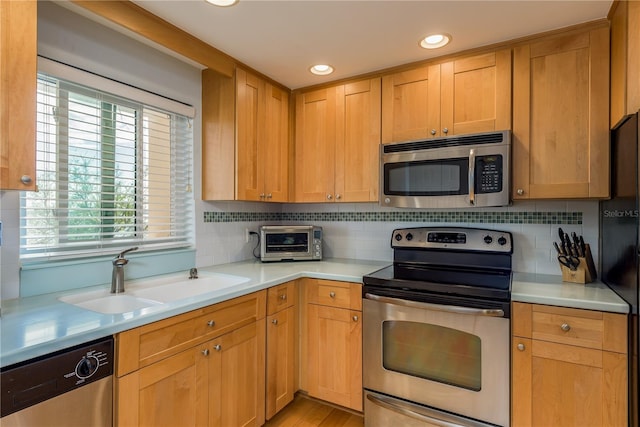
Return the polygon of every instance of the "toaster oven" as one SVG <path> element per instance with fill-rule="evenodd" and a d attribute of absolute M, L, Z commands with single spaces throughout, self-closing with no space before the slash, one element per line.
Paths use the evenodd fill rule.
<path fill-rule="evenodd" d="M 322 260 L 322 227 L 306 225 L 295 225 L 291 226 L 271 225 L 271 226 L 260 226 L 260 240 L 261 244 L 260 257 L 262 262 L 281 261 L 310 260 Z"/>

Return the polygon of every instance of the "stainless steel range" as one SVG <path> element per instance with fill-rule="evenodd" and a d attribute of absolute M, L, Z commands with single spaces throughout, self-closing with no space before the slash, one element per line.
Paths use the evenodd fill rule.
<path fill-rule="evenodd" d="M 394 264 L 364 277 L 363 295 L 364 349 L 365 426 L 510 426 L 510 307 L 512 268 L 512 235 L 508 232 L 469 228 L 449 228 L 435 227 L 398 229 L 393 232 L 391 242 L 394 253 Z"/>

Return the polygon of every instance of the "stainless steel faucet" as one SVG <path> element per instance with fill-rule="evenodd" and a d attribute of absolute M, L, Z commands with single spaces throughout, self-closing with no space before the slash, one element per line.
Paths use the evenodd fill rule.
<path fill-rule="evenodd" d="M 125 291 L 124 286 L 124 266 L 130 261 L 124 258 L 124 256 L 126 253 L 137 250 L 139 247 L 133 247 L 123 251 L 115 257 L 112 262 L 113 266 L 111 288 L 111 293 L 121 293 Z"/>

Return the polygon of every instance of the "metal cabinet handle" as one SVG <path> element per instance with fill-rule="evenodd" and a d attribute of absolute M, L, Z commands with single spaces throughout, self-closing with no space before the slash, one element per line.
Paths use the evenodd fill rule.
<path fill-rule="evenodd" d="M 27 175 L 22 175 L 20 179 L 21 182 L 26 185 L 31 184 L 32 180 L 32 178 L 31 177 Z"/>
<path fill-rule="evenodd" d="M 341 199 L 341 195 L 340 194 L 336 194 L 336 200 L 340 200 Z"/>
<path fill-rule="evenodd" d="M 330 292 L 329 295 L 331 298 L 335 298 L 336 295 L 335 292 Z"/>
<path fill-rule="evenodd" d="M 266 197 L 266 198 L 271 199 L 272 197 L 272 193 L 268 193 Z"/>
<path fill-rule="evenodd" d="M 521 343 L 520 343 L 517 345 L 517 349 L 520 351 L 524 351 L 525 349 L 525 345 Z"/>
<path fill-rule="evenodd" d="M 215 321 L 213 320 L 209 320 L 207 323 L 208 326 L 210 327 L 214 327 L 215 325 Z"/>
<path fill-rule="evenodd" d="M 357 315 L 354 315 L 352 318 L 354 322 L 357 322 L 359 319 Z"/>
<path fill-rule="evenodd" d="M 571 326 L 569 324 L 565 323 L 564 323 L 559 327 L 565 332 L 567 332 L 571 330 Z"/>
<path fill-rule="evenodd" d="M 331 194 L 327 194 L 327 200 L 331 200 L 332 199 L 332 195 Z"/>
<path fill-rule="evenodd" d="M 280 299 L 284 301 L 285 300 L 287 300 L 287 296 L 286 294 L 282 294 L 280 297 Z"/>
<path fill-rule="evenodd" d="M 276 325 L 278 324 L 278 320 L 277 319 L 273 319 L 272 322 L 272 324 Z"/>
<path fill-rule="evenodd" d="M 205 349 L 200 352 L 205 356 L 208 356 L 209 354 L 209 349 Z"/>
<path fill-rule="evenodd" d="M 265 194 L 263 193 L 262 192 L 259 196 L 259 198 L 263 199 L 264 197 L 265 199 Z"/>
<path fill-rule="evenodd" d="M 448 128 L 445 127 L 443 130 L 443 132 L 445 135 L 448 134 L 448 130 L 449 132 Z"/>
<path fill-rule="evenodd" d="M 437 130 L 433 129 L 430 131 L 431 135 L 436 135 L 436 131 Z"/>
<path fill-rule="evenodd" d="M 218 344 L 213 347 L 216 351 L 221 351 L 222 348 L 220 344 Z"/>
<path fill-rule="evenodd" d="M 516 191 L 517 195 L 521 195 L 520 196 L 524 194 L 524 190 L 522 189 L 517 189 Z"/>

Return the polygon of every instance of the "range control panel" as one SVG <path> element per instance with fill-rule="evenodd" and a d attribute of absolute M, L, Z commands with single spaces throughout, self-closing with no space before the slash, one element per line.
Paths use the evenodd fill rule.
<path fill-rule="evenodd" d="M 469 228 L 433 227 L 419 227 L 417 228 L 407 228 L 394 230 L 392 234 L 391 245 L 392 248 L 413 248 L 436 249 L 446 249 L 485 252 L 491 252 L 512 253 L 513 249 L 512 240 L 512 236 L 510 232 L 496 230 Z"/>

